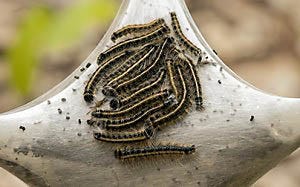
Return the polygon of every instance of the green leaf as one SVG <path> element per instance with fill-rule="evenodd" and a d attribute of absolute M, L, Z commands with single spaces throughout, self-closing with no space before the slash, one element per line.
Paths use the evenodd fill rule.
<path fill-rule="evenodd" d="M 10 63 L 12 84 L 13 83 L 20 93 L 24 95 L 28 93 L 30 88 L 30 83 L 32 79 L 32 75 L 37 65 L 39 52 L 37 52 L 43 44 L 44 33 L 49 24 L 51 18 L 51 14 L 49 10 L 45 7 L 35 7 L 27 13 L 18 31 L 15 42 L 13 43 L 11 47 L 8 51 L 7 58 Z"/>
<path fill-rule="evenodd" d="M 117 6 L 115 1 L 107 0 L 82 0 L 58 12 L 54 13 L 49 7 L 43 6 L 34 7 L 25 15 L 16 37 L 16 40 L 9 50 L 7 57 L 10 63 L 12 79 L 13 84 L 22 95 L 25 95 L 29 93 L 33 79 L 34 72 L 39 62 L 39 57 L 49 50 L 54 51 L 60 50 L 72 46 L 73 43 L 79 40 L 84 33 L 99 23 L 104 23 L 113 18 Z"/>

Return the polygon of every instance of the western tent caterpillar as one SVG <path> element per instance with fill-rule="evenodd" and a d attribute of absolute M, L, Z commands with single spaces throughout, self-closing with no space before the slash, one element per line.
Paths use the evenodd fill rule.
<path fill-rule="evenodd" d="M 165 37 L 170 31 L 170 29 L 166 26 L 164 26 L 148 34 L 144 35 L 140 37 L 134 37 L 136 38 L 126 40 L 119 43 L 113 46 L 100 54 L 98 58 L 99 64 L 100 64 L 105 61 L 111 56 L 116 55 L 127 49 L 131 49 L 133 48 L 142 46 L 146 44 L 150 41 L 153 42 L 158 41 Z"/>
<path fill-rule="evenodd" d="M 151 90 L 152 90 L 156 87 L 160 86 L 164 80 L 165 75 L 165 71 L 166 70 L 162 69 L 160 71 L 159 77 L 152 82 L 148 85 L 144 87 L 139 90 L 138 90 L 129 96 L 126 97 L 122 99 L 117 99 L 119 98 L 114 99 L 110 102 L 110 106 L 114 109 L 116 109 L 126 105 L 131 102 L 138 98 L 140 96 Z"/>
<path fill-rule="evenodd" d="M 153 31 L 153 30 L 158 28 L 164 25 L 165 25 L 165 23 L 164 19 L 158 18 L 160 19 L 157 19 L 145 24 L 138 24 L 128 25 L 114 32 L 111 37 L 111 40 L 114 42 L 118 39 L 129 34 L 133 34 L 134 35 L 138 34 L 142 34 L 146 32 Z"/>
<path fill-rule="evenodd" d="M 151 49 L 155 46 L 151 44 L 145 46 L 137 52 L 131 56 L 130 55 L 127 59 L 123 59 L 125 60 L 121 65 L 116 68 L 111 72 L 103 78 L 103 85 L 107 86 L 107 83 L 114 79 L 123 73 L 129 68 L 135 64 L 137 60 L 142 59 L 149 51 Z"/>
<path fill-rule="evenodd" d="M 120 100 L 126 98 L 132 95 L 137 92 L 144 90 L 144 92 L 139 94 L 140 96 L 141 97 L 136 97 L 136 100 L 147 97 L 148 96 L 154 93 L 159 90 L 161 90 L 161 87 L 165 80 L 165 75 L 161 83 L 158 84 L 153 86 L 151 89 L 145 90 L 143 89 L 145 88 L 157 81 L 160 76 L 163 70 L 164 72 L 165 70 L 163 66 L 162 68 L 161 68 L 153 74 L 149 75 L 149 78 L 146 79 L 139 84 L 130 84 L 125 87 L 120 87 L 122 88 L 117 89 L 118 97 L 115 99 Z M 147 75 L 146 77 L 148 77 Z"/>
<path fill-rule="evenodd" d="M 106 128 L 121 128 L 130 126 L 135 125 L 139 122 L 146 119 L 147 118 L 151 115 L 159 111 L 172 105 L 173 103 L 173 99 L 172 97 L 157 106 L 152 107 L 154 106 L 145 107 L 146 110 L 142 109 L 142 110 L 131 117 L 127 118 L 122 118 L 118 120 L 113 120 L 107 119 L 99 120 L 97 124 L 104 126 Z"/>
<path fill-rule="evenodd" d="M 180 82 L 181 82 L 182 92 L 181 100 L 176 104 L 172 106 L 170 111 L 166 112 L 163 112 L 163 115 L 158 118 L 153 120 L 153 124 L 155 128 L 156 127 L 160 125 L 159 124 L 166 122 L 175 118 L 175 119 L 179 117 L 181 113 L 184 113 L 186 109 L 188 101 L 188 93 L 184 77 L 183 76 L 182 71 L 179 64 L 178 66 L 176 67 Z"/>
<path fill-rule="evenodd" d="M 176 96 L 176 99 L 178 99 L 179 95 L 176 84 L 175 83 L 174 71 L 173 62 L 172 60 L 167 60 L 166 62 L 168 73 L 168 75 L 170 83 L 171 86 L 175 96 Z"/>
<path fill-rule="evenodd" d="M 193 86 L 194 87 L 190 87 L 191 90 L 193 90 L 196 96 L 194 98 L 197 110 L 201 110 L 203 107 L 203 105 L 202 100 L 203 102 L 202 95 L 202 91 L 200 81 L 198 75 L 197 75 L 195 67 L 191 61 L 191 60 L 186 57 L 182 55 L 180 55 L 180 61 L 181 61 L 183 66 L 185 67 L 186 71 L 183 72 L 186 72 L 187 76 L 191 77 L 192 82 Z"/>
<path fill-rule="evenodd" d="M 159 68 L 158 65 L 165 59 L 165 55 L 166 51 L 165 50 L 169 48 L 173 43 L 173 39 L 171 38 L 167 38 L 160 47 L 159 50 L 158 54 L 154 62 L 144 71 L 140 74 L 133 78 L 120 84 L 115 88 L 117 89 L 121 89 L 119 88 L 124 87 L 131 84 L 139 84 L 141 80 L 144 80 L 148 78 L 147 75 L 155 73 L 154 72 L 155 68 Z"/>
<path fill-rule="evenodd" d="M 136 113 L 131 114 L 127 116 L 114 118 L 95 118 L 93 119 L 93 123 L 105 128 L 106 127 L 109 125 L 115 125 L 122 124 L 134 122 L 139 116 L 143 115 L 146 111 L 151 109 L 152 105 L 148 105 L 146 106 Z M 126 125 L 121 125 L 124 126 Z"/>
<path fill-rule="evenodd" d="M 94 98 L 94 95 L 96 88 L 97 85 L 101 79 L 101 78 L 109 69 L 118 64 L 127 58 L 128 58 L 128 55 L 130 55 L 134 52 L 130 51 L 124 51 L 126 52 L 119 54 L 121 55 L 116 56 L 105 63 L 97 68 L 97 69 L 92 75 L 87 84 L 85 88 L 84 94 L 84 98 L 86 102 L 92 102 Z"/>
<path fill-rule="evenodd" d="M 124 72 L 120 75 L 113 79 L 109 82 L 106 84 L 109 86 L 115 87 L 115 85 L 117 85 L 119 80 L 123 80 L 121 79 L 127 76 L 130 76 L 131 73 L 134 73 L 134 69 L 135 71 L 139 65 L 140 66 L 144 61 L 148 59 L 151 54 L 155 51 L 155 48 L 153 47 L 148 51 L 147 52 L 147 53 L 138 60 L 131 66 L 124 71 L 126 72 Z"/>
<path fill-rule="evenodd" d="M 170 91 L 168 90 L 163 90 L 142 100 L 123 110 L 116 111 L 104 110 L 97 110 L 92 112 L 92 116 L 98 118 L 115 118 L 119 117 L 126 116 L 126 114 L 131 113 L 135 111 L 139 111 L 142 108 L 149 103 L 153 103 L 151 102 L 162 100 L 166 98 L 170 95 Z"/>
<path fill-rule="evenodd" d="M 158 146 L 152 145 L 154 146 L 149 146 L 138 148 L 128 148 L 126 147 L 122 149 L 116 149 L 115 152 L 115 157 L 121 159 L 125 159 L 132 158 L 149 156 L 167 154 L 190 154 L 194 152 L 195 152 L 195 145 L 188 146 L 168 145 L 156 145 Z"/>
<path fill-rule="evenodd" d="M 186 37 L 183 33 L 175 12 L 172 12 L 170 13 L 172 22 L 171 23 L 176 36 L 179 38 L 179 42 L 183 44 L 185 48 L 187 48 L 193 54 L 198 57 L 201 53 L 201 50 L 196 46 L 189 40 Z"/>
<path fill-rule="evenodd" d="M 129 142 L 140 141 L 148 139 L 152 137 L 155 133 L 155 129 L 151 126 L 144 126 L 142 130 L 134 132 L 116 132 L 108 133 L 107 131 L 99 132 L 94 132 L 94 138 L 98 140 L 109 142 L 113 142 L 117 143 L 124 142 Z"/>

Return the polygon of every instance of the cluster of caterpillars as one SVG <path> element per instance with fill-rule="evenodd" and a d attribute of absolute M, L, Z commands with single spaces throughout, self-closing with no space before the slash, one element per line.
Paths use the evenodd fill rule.
<path fill-rule="evenodd" d="M 201 50 L 192 43 L 183 33 L 175 12 L 171 12 L 171 28 L 167 25 L 165 20 L 161 18 L 157 19 L 145 24 L 128 25 L 116 31 L 112 34 L 111 39 L 115 44 L 99 55 L 97 62 L 99 66 L 87 83 L 84 92 L 84 100 L 88 103 L 95 102 L 95 95 L 100 89 L 105 97 L 103 101 L 98 102 L 97 107 L 91 113 L 91 118 L 87 123 L 91 125 L 98 126 L 99 131 L 94 133 L 94 136 L 97 140 L 109 142 L 133 142 L 146 140 L 151 138 L 156 134 L 157 130 L 167 124 L 174 123 L 183 117 L 194 104 L 196 110 L 201 110 L 203 107 L 201 86 L 199 78 L 197 74 L 195 65 L 199 61 L 201 61 Z M 119 149 L 115 151 L 116 158 L 126 158 L 149 155 L 178 153 L 187 154 L 195 151 L 195 146 L 160 145 L 141 148 L 123 149 Z M 108 106 L 104 107 L 103 103 L 108 103 Z M 193 58 L 197 60 L 195 64 Z"/>

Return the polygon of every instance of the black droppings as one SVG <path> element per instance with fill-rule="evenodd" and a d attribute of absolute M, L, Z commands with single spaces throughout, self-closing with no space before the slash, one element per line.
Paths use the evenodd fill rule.
<path fill-rule="evenodd" d="M 61 114 L 62 114 L 62 111 L 59 107 L 58 109 L 58 113 Z"/>
<path fill-rule="evenodd" d="M 61 98 L 62 103 L 63 102 L 66 102 L 66 98 Z"/>
<path fill-rule="evenodd" d="M 69 120 L 70 118 L 70 116 L 66 116 L 66 119 Z"/>
<path fill-rule="evenodd" d="M 78 123 L 81 124 L 81 119 L 78 119 Z"/>
<path fill-rule="evenodd" d="M 82 72 L 86 69 L 83 67 L 79 70 Z"/>
<path fill-rule="evenodd" d="M 222 84 L 221 80 L 218 80 L 218 83 L 221 84 Z"/>
<path fill-rule="evenodd" d="M 47 100 L 47 104 L 50 105 L 51 103 L 51 101 L 49 100 Z"/>
<path fill-rule="evenodd" d="M 74 92 L 78 91 L 74 88 L 72 88 L 72 91 Z"/>
<path fill-rule="evenodd" d="M 23 132 L 24 131 L 27 129 L 23 126 L 19 126 L 19 130 L 20 128 Z"/>
<path fill-rule="evenodd" d="M 215 51 L 217 50 L 213 50 L 213 52 L 217 55 L 219 54 Z"/>
<path fill-rule="evenodd" d="M 74 76 L 75 79 L 79 79 L 79 76 Z"/>
<path fill-rule="evenodd" d="M 254 116 L 253 115 L 250 117 L 250 121 L 253 121 L 254 120 Z"/>
<path fill-rule="evenodd" d="M 86 68 L 89 68 L 91 65 L 91 63 L 87 63 L 86 66 Z"/>
<path fill-rule="evenodd" d="M 220 67 L 219 71 L 220 70 L 221 73 L 223 71 L 223 67 Z"/>
<path fill-rule="evenodd" d="M 82 134 L 81 133 L 77 133 L 77 136 L 81 136 Z"/>

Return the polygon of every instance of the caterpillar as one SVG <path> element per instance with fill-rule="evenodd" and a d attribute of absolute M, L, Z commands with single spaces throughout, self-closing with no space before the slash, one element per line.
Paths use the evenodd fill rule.
<path fill-rule="evenodd" d="M 179 40 L 180 43 L 193 54 L 198 57 L 201 53 L 201 50 L 196 46 L 189 40 L 186 37 L 183 33 L 175 12 L 171 12 L 170 14 L 171 18 L 171 24 L 173 29 L 175 33 L 175 34 Z"/>
<path fill-rule="evenodd" d="M 166 37 L 167 37 L 166 34 L 170 33 L 170 29 L 166 26 L 164 26 L 152 32 L 147 34 L 140 37 L 137 37 L 123 41 L 111 47 L 99 55 L 98 60 L 99 64 L 100 64 L 104 62 L 110 57 L 114 55 L 116 55 L 124 51 L 125 50 L 131 49 L 133 48 L 142 46 L 146 44 L 150 41 L 153 43 L 157 41 L 161 40 Z"/>
<path fill-rule="evenodd" d="M 146 54 L 145 53 L 143 57 L 138 60 L 130 67 L 124 70 L 126 71 L 124 72 L 120 75 L 113 79 L 107 83 L 107 86 L 115 87 L 118 83 L 118 81 L 127 76 L 129 76 L 134 73 L 135 70 L 136 72 L 137 67 L 141 65 L 144 61 L 148 59 L 151 54 L 155 51 L 155 49 L 153 46 Z"/>
<path fill-rule="evenodd" d="M 174 42 L 173 39 L 168 37 L 163 43 L 160 47 L 159 50 L 158 54 L 154 62 L 144 71 L 140 74 L 133 78 L 129 80 L 119 84 L 116 88 L 116 90 L 121 89 L 129 85 L 139 85 L 142 80 L 146 80 L 150 74 L 151 75 L 154 74 L 156 69 L 158 69 L 161 62 L 165 59 L 166 53 L 167 52 L 166 50 L 170 48 L 170 47 L 173 43 Z"/>
<path fill-rule="evenodd" d="M 149 51 L 149 50 L 154 48 L 155 46 L 151 44 L 145 46 L 136 53 L 135 54 L 131 56 L 127 59 L 119 66 L 118 66 L 111 72 L 103 78 L 103 85 L 106 86 L 107 86 L 109 82 L 121 75 L 122 73 L 126 72 L 126 70 L 134 65 L 139 59 L 143 59 L 143 58 Z"/>
<path fill-rule="evenodd" d="M 154 135 L 156 131 L 153 127 L 153 126 L 148 125 L 150 126 L 144 126 L 142 130 L 134 132 L 116 132 L 110 133 L 106 131 L 100 132 L 94 132 L 94 138 L 101 141 L 111 142 L 118 143 L 123 142 L 127 142 L 142 141 L 148 139 L 149 139 Z"/>
<path fill-rule="evenodd" d="M 167 60 L 166 62 L 168 75 L 170 84 L 174 93 L 174 94 L 176 97 L 177 100 L 179 96 L 179 95 L 176 84 L 175 83 L 174 71 L 173 62 L 172 60 Z"/>
<path fill-rule="evenodd" d="M 121 55 L 116 56 L 108 61 L 104 64 L 98 67 L 96 71 L 93 73 L 86 86 L 84 92 L 84 100 L 89 103 L 93 101 L 96 88 L 97 85 L 101 79 L 102 76 L 110 69 L 114 66 L 120 63 L 133 53 L 133 51 L 126 51 L 120 54 Z"/>
<path fill-rule="evenodd" d="M 155 101 L 163 100 L 163 99 L 168 97 L 171 93 L 170 94 L 170 90 L 166 89 L 164 90 L 159 92 L 144 99 L 123 110 L 116 111 L 104 110 L 96 110 L 92 112 L 92 116 L 96 118 L 113 118 L 125 116 L 135 111 L 138 111 L 146 105 Z"/>
<path fill-rule="evenodd" d="M 182 58 L 181 60 L 184 67 L 186 67 L 186 71 L 189 76 L 190 76 L 192 81 L 193 87 L 189 87 L 192 88 L 194 88 L 195 96 L 194 98 L 196 106 L 196 110 L 200 110 L 203 109 L 203 105 L 202 92 L 200 81 L 198 76 L 196 72 L 195 66 L 193 64 L 190 59 L 186 58 Z"/>
<path fill-rule="evenodd" d="M 141 96 L 142 95 L 157 87 L 158 87 L 163 83 L 165 76 L 165 71 L 164 69 L 160 69 L 159 72 L 159 77 L 155 79 L 153 80 L 155 81 L 148 83 L 150 84 L 138 90 L 129 96 L 126 97 L 122 99 L 114 98 L 116 99 L 111 100 L 110 105 L 111 108 L 116 109 L 126 105 L 131 102 L 135 100 Z"/>
<path fill-rule="evenodd" d="M 175 118 L 175 119 L 179 117 L 181 114 L 185 112 L 188 104 L 189 103 L 188 92 L 185 81 L 185 79 L 183 76 L 182 71 L 180 65 L 176 65 L 177 73 L 179 77 L 179 79 L 181 83 L 182 91 L 181 95 L 181 99 L 178 103 L 173 105 L 170 109 L 170 110 L 162 112 L 162 115 L 158 117 L 154 117 L 153 122 L 154 127 L 158 127 L 159 125 L 163 123 L 171 120 Z"/>
<path fill-rule="evenodd" d="M 128 25 L 114 32 L 111 37 L 111 40 L 114 42 L 118 39 L 129 34 L 133 34 L 134 35 L 138 34 L 142 34 L 146 32 L 152 31 L 155 29 L 159 29 L 157 28 L 164 26 L 162 25 L 166 25 L 164 19 L 160 18 L 158 19 L 156 19 L 148 23 L 144 24 L 138 24 Z"/>
<path fill-rule="evenodd" d="M 172 105 L 174 102 L 172 97 L 169 97 L 167 100 L 160 104 L 156 106 L 146 106 L 139 112 L 130 117 L 126 118 L 116 119 L 118 120 L 105 119 L 101 119 L 97 121 L 97 125 L 104 126 L 102 127 L 109 128 L 115 128 L 113 129 L 127 127 L 134 125 L 135 125 L 139 122 L 146 119 L 147 118 L 151 115 L 159 111 Z"/>
<path fill-rule="evenodd" d="M 130 158 L 143 157 L 156 155 L 169 154 L 190 154 L 194 152 L 195 152 L 195 145 L 188 146 L 168 145 L 156 145 L 158 146 L 152 145 L 154 146 L 149 146 L 137 148 L 128 148 L 126 147 L 122 149 L 116 149 L 115 152 L 115 157 L 119 159 L 126 159 Z"/>

